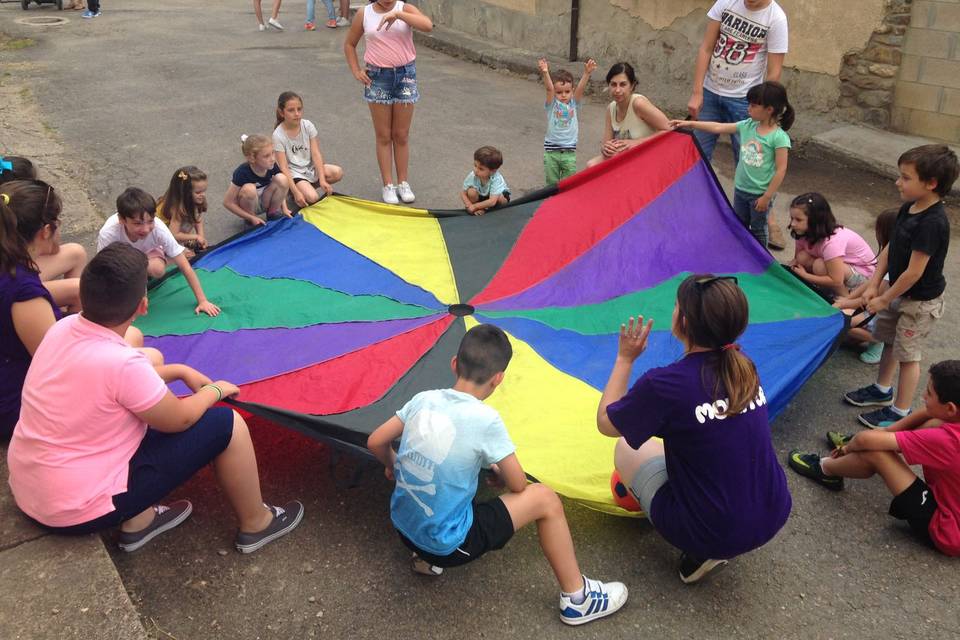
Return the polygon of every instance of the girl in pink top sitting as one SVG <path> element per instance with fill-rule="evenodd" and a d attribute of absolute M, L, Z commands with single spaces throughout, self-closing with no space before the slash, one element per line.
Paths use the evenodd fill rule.
<path fill-rule="evenodd" d="M 355 78 L 365 86 L 364 96 L 369 106 L 376 136 L 377 159 L 383 181 L 382 198 L 387 204 L 412 203 L 415 196 L 408 182 L 409 145 L 408 140 L 415 104 L 419 98 L 416 78 L 415 51 L 412 29 L 428 32 L 432 30 L 432 21 L 415 7 L 400 0 L 373 0 L 356 14 L 344 43 L 345 56 Z M 362 36 L 365 40 L 364 67 L 359 64 L 356 48 Z M 396 167 L 396 184 L 393 179 L 393 163 Z"/>
<path fill-rule="evenodd" d="M 838 224 L 826 199 L 819 193 L 811 192 L 795 197 L 790 206 L 790 231 L 796 242 L 795 259 L 789 264 L 796 275 L 809 284 L 823 289 L 837 296 L 844 296 L 872 276 L 876 265 L 876 256 L 867 242 L 857 233 Z"/>

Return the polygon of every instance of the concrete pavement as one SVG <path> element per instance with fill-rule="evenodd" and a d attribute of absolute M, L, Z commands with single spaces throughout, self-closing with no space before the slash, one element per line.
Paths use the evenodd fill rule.
<path fill-rule="evenodd" d="M 532 530 L 521 531 L 504 552 L 430 582 L 411 575 L 387 515 L 389 488 L 377 469 L 365 474 L 359 486 L 344 490 L 334 481 L 348 477 L 355 463 L 346 459 L 331 467 L 327 450 L 311 440 L 278 427 L 259 426 L 254 432 L 266 499 L 303 498 L 307 508 L 304 524 L 290 538 L 246 558 L 230 550 L 235 526 L 209 471 L 202 473 L 176 494 L 193 498 L 196 514 L 182 527 L 135 554 L 112 553 L 113 534 L 105 535 L 116 570 L 96 547 L 89 552 L 99 568 L 83 570 L 93 586 L 100 571 L 115 570 L 112 593 L 128 592 L 150 636 L 183 638 L 430 637 L 551 637 L 565 632 L 557 619 L 555 587 Z M 238 134 L 271 131 L 273 102 L 281 91 L 292 87 L 305 97 L 305 115 L 317 124 L 325 156 L 347 168 L 342 192 L 374 199 L 379 191 L 368 112 L 341 56 L 342 30 L 299 31 L 304 2 L 284 2 L 281 18 L 289 31 L 257 34 L 249 6 L 218 0 L 205 3 L 129 1 L 105 6 L 102 18 L 34 31 L 8 21 L 23 14 L 15 5 L 0 5 L 4 30 L 37 39 L 35 47 L 3 53 L 9 82 L 27 83 L 53 136 L 102 217 L 112 212 L 112 199 L 129 184 L 160 194 L 177 165 L 195 163 L 210 174 L 208 228 L 214 242 L 241 228 L 240 222 L 217 206 L 233 168 L 241 162 Z M 880 481 L 856 483 L 838 496 L 787 473 L 795 503 L 791 520 L 773 543 L 736 561 L 712 582 L 690 588 L 675 579 L 676 553 L 645 523 L 608 517 L 568 502 L 568 515 L 583 569 L 592 577 L 625 580 L 632 599 L 617 616 L 575 631 L 578 637 L 882 637 L 945 638 L 958 634 L 960 583 L 955 562 L 917 545 L 885 515 L 888 499 Z M 504 174 L 517 192 L 541 185 L 542 87 L 529 81 L 420 48 L 418 59 L 422 98 L 414 121 L 412 179 L 421 206 L 452 207 L 475 147 L 494 143 L 505 152 Z M 841 351 L 812 378 L 774 427 L 774 443 L 782 457 L 792 446 L 821 447 L 822 431 L 837 427 L 854 429 L 854 410 L 839 403 L 840 392 L 869 380 L 875 370 L 859 363 L 853 352 Z M 798 156 L 792 160 L 777 211 L 784 224 L 784 204 L 794 194 L 817 188 L 827 195 L 841 221 L 871 240 L 873 215 L 897 201 L 892 181 L 821 158 Z M 10 550 L 0 553 L 1 587 L 11 598 L 0 602 L 0 636 L 57 637 L 64 623 L 29 607 L 37 592 L 67 602 L 75 579 L 37 579 Z M 581 116 L 580 166 L 599 143 L 603 103 L 586 103 Z M 930 339 L 934 358 L 960 357 L 953 307 Z M 21 544 L 35 565 L 50 558 L 76 558 L 73 550 L 38 540 Z M 88 243 L 91 235 L 74 227 L 85 218 L 71 209 L 66 216 L 74 238 Z M 715 162 L 727 186 L 731 172 L 727 150 L 720 148 Z M 26 527 L 20 516 L 4 510 L 0 522 Z M 85 637 L 134 637 L 104 628 Z M 947 280 L 960 283 L 958 261 L 950 261 Z M 72 623 L 83 617 L 82 607 L 67 609 Z M 126 620 L 118 605 L 108 619 Z M 27 617 L 44 626 L 19 627 Z M 61 544 L 86 545 L 91 538 Z"/>

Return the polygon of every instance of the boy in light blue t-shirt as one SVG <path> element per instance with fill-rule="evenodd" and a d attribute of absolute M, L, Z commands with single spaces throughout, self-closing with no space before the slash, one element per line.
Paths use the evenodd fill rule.
<path fill-rule="evenodd" d="M 578 124 L 578 110 L 582 97 L 590 76 L 597 67 L 595 60 L 588 59 L 585 64 L 584 73 L 574 89 L 573 76 L 569 71 L 561 69 L 551 76 L 547 61 L 541 57 L 538 63 L 546 91 L 545 107 L 547 114 L 547 130 L 544 142 L 544 161 L 545 181 L 548 186 L 555 184 L 560 180 L 576 173 L 576 149 L 579 135 Z"/>
<path fill-rule="evenodd" d="M 579 625 L 610 614 L 622 607 L 628 596 L 627 588 L 619 582 L 602 583 L 581 575 L 563 508 L 558 496 L 544 484 L 528 484 L 505 426 L 496 410 L 482 402 L 500 385 L 513 350 L 505 333 L 496 327 L 482 323 L 466 333 L 451 366 L 457 378 L 453 388 L 421 392 L 368 437 L 368 447 L 384 465 L 387 478 L 397 483 L 391 499 L 391 519 L 404 544 L 413 552 L 413 571 L 427 575 L 441 575 L 443 568 L 463 565 L 478 558 L 488 551 L 502 549 L 517 529 L 536 521 L 541 547 L 561 586 L 560 617 L 565 624 Z M 508 493 L 483 503 L 475 502 L 479 470 L 488 466 L 499 484 L 507 486 Z M 401 441 L 397 452 L 391 446 L 398 437 Z"/>

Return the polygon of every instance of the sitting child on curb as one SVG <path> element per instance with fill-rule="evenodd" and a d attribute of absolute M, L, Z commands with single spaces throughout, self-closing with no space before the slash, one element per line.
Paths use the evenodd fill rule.
<path fill-rule="evenodd" d="M 220 313 L 220 308 L 207 299 L 197 275 L 187 259 L 184 247 L 178 243 L 162 220 L 155 219 L 156 203 L 152 196 L 137 187 L 129 187 L 117 199 L 117 212 L 104 223 L 98 234 L 98 252 L 110 245 L 117 242 L 129 245 L 145 254 L 148 259 L 148 276 L 155 278 L 163 276 L 169 259 L 180 269 L 196 298 L 195 314 L 204 313 L 213 317 Z"/>
<path fill-rule="evenodd" d="M 488 551 L 502 549 L 517 530 L 536 521 L 541 547 L 561 587 L 560 620 L 569 625 L 583 624 L 615 612 L 627 601 L 627 588 L 619 582 L 602 583 L 581 575 L 562 504 L 555 492 L 544 484 L 528 484 L 503 421 L 496 410 L 482 403 L 500 385 L 513 351 L 505 332 L 491 325 L 481 324 L 467 331 L 451 364 L 457 379 L 454 388 L 421 392 L 369 436 L 368 447 L 385 466 L 385 476 L 397 483 L 391 499 L 391 519 L 403 542 L 414 554 L 414 570 L 428 575 L 439 575 L 443 568 L 459 566 L 477 559 Z M 474 502 L 480 468 L 488 466 L 510 491 L 485 503 Z M 391 444 L 400 437 L 399 451 L 394 451 Z"/>
<path fill-rule="evenodd" d="M 947 360 L 933 365 L 929 371 L 929 381 L 924 395 L 925 409 L 916 411 L 885 428 L 860 432 L 851 438 L 843 438 L 838 441 L 836 433 L 828 432 L 828 440 L 836 447 L 829 457 L 821 458 L 819 454 L 790 451 L 788 465 L 798 473 L 836 492 L 844 488 L 844 477 L 861 479 L 879 475 L 893 496 L 888 513 L 895 518 L 907 521 L 912 531 L 946 555 L 960 557 L 960 360 Z M 922 465 L 924 480 L 917 476 L 908 465 Z"/>
<path fill-rule="evenodd" d="M 510 200 L 510 193 L 508 185 L 499 170 L 503 163 L 502 153 L 492 146 L 482 146 L 474 152 L 474 170 L 469 173 L 464 181 L 461 193 L 461 197 L 466 211 L 472 215 L 482 215 L 489 209 L 494 207 L 508 204 Z"/>
<path fill-rule="evenodd" d="M 235 547 L 246 554 L 295 529 L 302 517 L 303 505 L 295 500 L 281 508 L 263 504 L 254 449 L 244 420 L 232 409 L 212 407 L 224 397 L 237 395 L 238 388 L 225 380 L 212 383 L 208 377 L 185 365 L 155 365 L 144 354 L 125 343 L 123 337 L 135 318 L 146 313 L 147 257 L 129 245 L 116 242 L 97 254 L 81 275 L 80 290 L 83 313 L 65 318 L 48 330 L 33 358 L 25 380 L 20 417 L 8 450 L 9 481 L 16 503 L 24 513 L 54 533 L 84 534 L 120 526 L 119 544 L 126 552 L 137 550 L 158 534 L 180 525 L 192 512 L 192 504 L 184 499 L 165 506 L 156 503 L 210 462 L 240 524 Z M 179 379 L 194 391 L 190 397 L 176 398 L 165 385 Z"/>

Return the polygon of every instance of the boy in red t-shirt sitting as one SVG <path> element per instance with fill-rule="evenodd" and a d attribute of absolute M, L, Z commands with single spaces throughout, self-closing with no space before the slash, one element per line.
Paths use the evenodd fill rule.
<path fill-rule="evenodd" d="M 960 556 L 960 360 L 947 360 L 930 367 L 928 384 L 924 395 L 925 409 L 913 413 L 886 427 L 858 433 L 844 445 L 834 449 L 829 458 L 822 458 L 817 454 L 792 451 L 789 456 L 789 465 L 794 471 L 834 490 L 843 489 L 843 478 L 868 478 L 876 474 L 881 476 L 894 497 L 889 508 L 890 515 L 908 522 L 915 533 L 949 556 Z M 909 465 L 922 465 L 925 480 L 916 476 Z"/>

